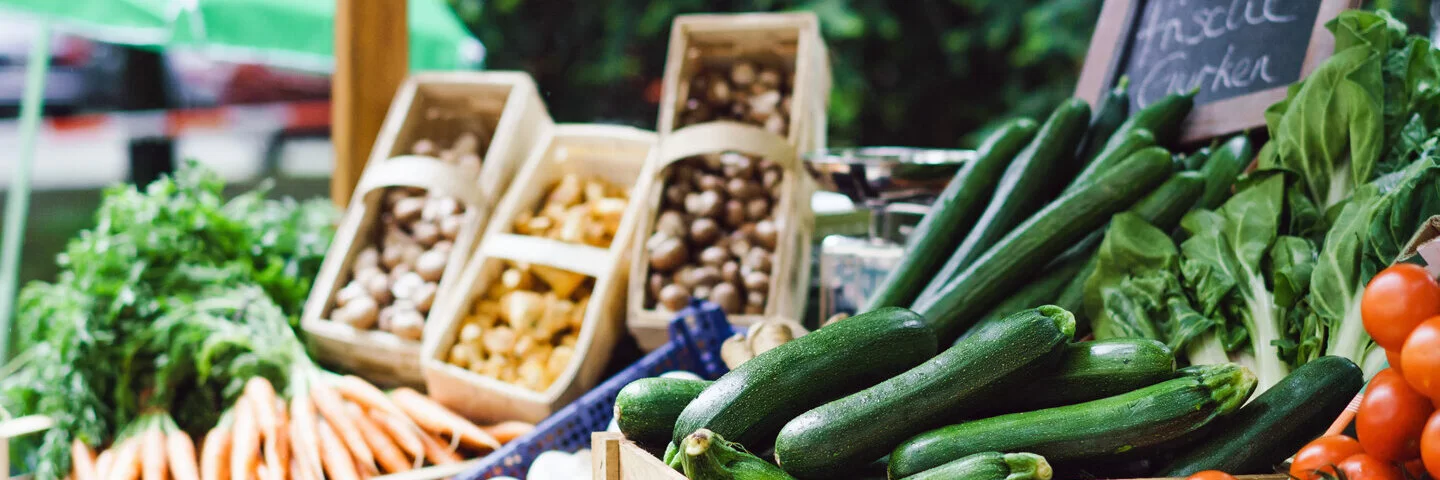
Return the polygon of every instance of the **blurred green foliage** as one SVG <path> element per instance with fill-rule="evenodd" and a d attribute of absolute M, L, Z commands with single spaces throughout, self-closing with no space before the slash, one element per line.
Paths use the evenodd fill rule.
<path fill-rule="evenodd" d="M 556 120 L 618 122 L 653 128 L 671 21 L 678 14 L 704 12 L 778 11 L 809 10 L 819 15 L 831 54 L 834 83 L 829 114 L 831 145 L 906 145 L 948 147 L 966 144 L 987 126 L 1014 115 L 1042 116 L 1072 92 L 1102 0 L 448 0 L 487 48 L 489 68 L 526 70 L 534 75 Z M 1368 7 L 1392 9 L 1417 32 L 1426 32 L 1429 0 L 1369 0 Z"/>
<path fill-rule="evenodd" d="M 1101 2 L 1095 0 L 449 0 L 487 49 L 489 68 L 526 70 L 535 76 L 557 121 L 606 121 L 653 127 L 658 106 L 647 99 L 657 97 L 671 23 L 676 15 L 688 13 L 810 10 L 819 15 L 831 54 L 834 83 L 829 114 L 831 145 L 875 145 L 890 144 L 947 147 L 959 146 L 966 135 L 1009 114 L 1042 115 L 1072 92 Z"/>

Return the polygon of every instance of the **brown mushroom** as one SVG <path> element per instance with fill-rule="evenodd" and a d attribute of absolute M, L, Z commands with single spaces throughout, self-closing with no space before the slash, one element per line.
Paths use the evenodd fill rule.
<path fill-rule="evenodd" d="M 722 233 L 717 223 L 711 218 L 702 217 L 697 219 L 690 225 L 689 232 L 689 236 L 691 243 L 698 246 L 711 245 L 721 237 Z"/>
<path fill-rule="evenodd" d="M 686 288 L 678 284 L 671 284 L 664 287 L 661 291 L 659 297 L 659 303 L 666 309 L 672 311 L 678 311 L 684 308 L 688 303 L 690 299 L 690 291 Z"/>
<path fill-rule="evenodd" d="M 652 268 L 662 272 L 669 272 L 682 265 L 688 258 L 688 251 L 683 241 L 678 238 L 668 238 L 661 242 L 654 248 L 650 252 L 650 264 Z"/>
<path fill-rule="evenodd" d="M 719 247 L 711 246 L 701 252 L 699 258 L 700 262 L 704 265 L 712 267 L 719 267 L 726 263 L 731 257 L 729 252 Z"/>
<path fill-rule="evenodd" d="M 778 233 L 774 223 L 768 220 L 761 220 L 755 224 L 754 233 L 753 237 L 759 245 L 769 250 L 773 251 L 776 247 L 778 240 Z"/>
<path fill-rule="evenodd" d="M 712 288 L 709 299 L 721 307 L 724 312 L 732 314 L 740 312 L 742 307 L 742 299 L 738 288 L 734 284 L 723 282 L 717 284 Z"/>

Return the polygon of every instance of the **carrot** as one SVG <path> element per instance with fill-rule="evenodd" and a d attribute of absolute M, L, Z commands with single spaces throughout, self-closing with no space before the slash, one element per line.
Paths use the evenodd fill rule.
<path fill-rule="evenodd" d="M 201 480 L 230 480 L 229 460 L 233 438 L 231 426 L 228 418 L 223 420 L 206 434 L 201 451 Z"/>
<path fill-rule="evenodd" d="M 234 406 L 234 415 L 232 428 L 233 436 L 231 445 L 230 464 L 230 475 L 233 480 L 250 479 L 255 466 L 259 461 L 260 432 L 257 423 L 256 407 L 249 397 L 241 396 Z"/>
<path fill-rule="evenodd" d="M 290 433 L 288 416 L 282 400 L 272 398 L 270 402 L 272 412 L 276 423 L 274 433 L 265 439 L 265 458 L 272 474 L 283 480 L 289 476 L 288 468 L 290 463 Z"/>
<path fill-rule="evenodd" d="M 170 473 L 175 480 L 199 480 L 198 466 L 195 454 L 195 446 L 190 436 L 182 430 L 176 429 L 166 436 L 166 447 Z"/>
<path fill-rule="evenodd" d="M 255 376 L 248 379 L 243 390 L 242 397 L 254 400 L 256 423 L 263 437 L 268 438 L 276 434 L 277 424 L 275 420 L 273 406 L 276 399 L 276 393 L 271 383 L 263 377 Z"/>
<path fill-rule="evenodd" d="M 438 434 L 447 434 L 459 438 L 460 443 L 470 448 L 481 450 L 494 450 L 500 447 L 500 442 L 473 423 L 463 418 L 411 388 L 400 388 L 392 391 L 391 396 L 398 406 L 423 429 Z"/>
<path fill-rule="evenodd" d="M 321 456 L 323 460 L 324 468 L 331 480 L 347 480 L 360 478 L 349 451 L 345 447 L 339 436 L 329 422 L 318 422 L 318 433 Z"/>
<path fill-rule="evenodd" d="M 346 410 L 352 420 L 358 428 L 385 472 L 392 473 L 407 471 L 411 469 L 411 464 L 398 445 L 377 425 L 354 404 L 348 404 Z"/>
<path fill-rule="evenodd" d="M 168 480 L 168 466 L 166 456 L 166 436 L 162 430 L 162 426 L 157 416 L 153 423 L 140 434 L 140 448 L 142 467 L 142 479 L 147 480 Z"/>
<path fill-rule="evenodd" d="M 420 438 L 424 448 L 426 458 L 436 465 L 441 465 L 459 463 L 462 459 L 459 454 L 452 450 L 444 442 L 441 438 L 429 433 L 421 433 Z"/>
<path fill-rule="evenodd" d="M 424 445 L 420 437 L 425 433 L 416 426 L 407 417 L 394 415 L 381 411 L 372 410 L 368 412 L 369 419 L 400 447 L 408 456 L 416 460 L 415 465 L 423 465 L 426 457 Z"/>
<path fill-rule="evenodd" d="M 71 474 L 75 480 L 96 480 L 96 453 L 90 446 L 82 441 L 77 437 L 72 442 L 71 460 L 72 458 Z"/>
<path fill-rule="evenodd" d="M 117 448 L 107 480 L 135 480 L 140 478 L 141 472 L 141 443 L 138 438 L 132 437 L 123 441 L 121 445 L 113 448 Z"/>
<path fill-rule="evenodd" d="M 358 429 L 354 424 L 350 422 L 344 410 L 344 402 L 333 388 L 323 381 L 312 382 L 310 393 L 316 407 L 320 413 L 329 423 L 355 458 L 363 465 L 369 466 L 366 470 L 373 470 L 376 462 Z"/>
<path fill-rule="evenodd" d="M 290 403 L 290 412 L 293 434 L 291 439 L 292 443 L 292 451 L 298 460 L 298 464 L 306 471 L 307 476 L 316 480 L 324 479 L 318 434 L 317 414 L 308 393 L 302 391 L 296 394 Z"/>
<path fill-rule="evenodd" d="M 397 415 L 403 416 L 404 412 L 397 406 L 378 388 L 364 379 L 350 374 L 337 378 L 334 387 L 337 393 L 344 398 L 359 405 L 366 410 L 378 410 Z"/>
<path fill-rule="evenodd" d="M 535 425 L 530 423 L 518 421 L 507 421 L 492 425 L 480 427 L 501 443 L 507 443 L 534 430 Z"/>
<path fill-rule="evenodd" d="M 291 456 L 291 462 L 289 466 L 289 469 L 292 474 L 292 478 L 296 480 L 322 480 L 320 479 L 314 478 L 312 472 L 308 469 L 302 467 L 297 456 Z"/>
<path fill-rule="evenodd" d="M 115 446 L 111 446 L 113 447 L 98 454 L 95 463 L 95 478 L 99 480 L 108 480 L 110 472 L 113 468 Z"/>

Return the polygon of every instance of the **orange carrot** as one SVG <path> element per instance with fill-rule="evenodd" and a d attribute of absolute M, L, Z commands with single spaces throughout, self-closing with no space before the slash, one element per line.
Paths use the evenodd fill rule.
<path fill-rule="evenodd" d="M 107 480 L 135 480 L 140 478 L 141 470 L 141 443 L 138 438 L 132 437 L 125 440 L 117 447 L 111 447 L 117 449 Z"/>
<path fill-rule="evenodd" d="M 507 443 L 534 430 L 535 425 L 530 423 L 518 421 L 507 421 L 481 428 L 494 437 L 501 443 Z"/>
<path fill-rule="evenodd" d="M 297 456 L 291 456 L 291 462 L 289 466 L 289 469 L 294 480 L 322 480 L 314 478 L 312 472 L 308 469 L 304 468 L 299 464 L 299 460 Z"/>
<path fill-rule="evenodd" d="M 272 475 L 271 471 L 267 467 L 265 464 L 261 463 L 257 465 L 255 471 L 255 478 L 259 480 L 281 480 Z"/>
<path fill-rule="evenodd" d="M 429 433 L 421 433 L 420 438 L 424 448 L 426 458 L 436 465 L 452 464 L 461 462 L 462 458 L 446 444 L 441 438 Z"/>
<path fill-rule="evenodd" d="M 392 391 L 391 396 L 397 405 L 422 428 L 432 433 L 450 435 L 459 438 L 461 444 L 473 449 L 482 450 L 494 450 L 500 448 L 500 442 L 473 423 L 463 418 L 411 388 L 400 388 Z"/>
<path fill-rule="evenodd" d="M 293 433 L 291 437 L 292 450 L 301 468 L 305 469 L 308 477 L 319 480 L 324 478 L 318 435 L 317 414 L 308 393 L 301 392 L 296 394 L 290 403 L 290 418 L 293 428 Z"/>
<path fill-rule="evenodd" d="M 168 480 L 168 466 L 166 456 L 166 438 L 159 420 L 157 416 L 151 425 L 140 434 L 140 448 L 142 467 L 142 479 L 147 480 Z"/>
<path fill-rule="evenodd" d="M 376 425 L 411 457 L 421 461 L 416 462 L 422 464 L 426 456 L 424 445 L 420 437 L 425 434 L 406 417 L 375 410 L 371 410 L 368 414 L 372 422 Z"/>
<path fill-rule="evenodd" d="M 355 404 L 348 404 L 346 410 L 352 420 L 358 428 L 385 472 L 392 473 L 407 471 L 411 469 L 411 464 L 397 444 L 388 436 L 367 416 Z"/>
<path fill-rule="evenodd" d="M 95 463 L 95 478 L 99 480 L 108 480 L 111 470 L 112 472 L 115 453 L 115 446 L 111 445 L 113 447 L 98 454 Z"/>
<path fill-rule="evenodd" d="M 283 480 L 289 476 L 288 468 L 290 463 L 290 433 L 288 416 L 282 400 L 272 398 L 270 403 L 275 422 L 275 431 L 265 439 L 266 460 L 273 475 Z"/>
<path fill-rule="evenodd" d="M 230 475 L 233 480 L 249 479 L 259 461 L 260 432 L 257 423 L 256 407 L 249 397 L 241 396 L 234 406 L 234 415 L 232 429 L 233 435 L 230 456 Z"/>
<path fill-rule="evenodd" d="M 276 393 L 271 383 L 263 377 L 256 376 L 248 379 L 243 390 L 242 397 L 253 399 L 257 408 L 255 408 L 256 422 L 262 436 L 266 438 L 274 435 L 277 427 L 273 414 L 273 406 L 276 399 Z"/>
<path fill-rule="evenodd" d="M 325 470 L 331 480 L 348 480 L 360 478 L 353 459 L 333 427 L 328 422 L 322 421 L 318 423 L 318 433 L 321 454 Z"/>
<path fill-rule="evenodd" d="M 334 386 L 337 393 L 344 398 L 359 405 L 366 410 L 378 410 L 397 415 L 404 415 L 403 411 L 396 406 L 380 389 L 362 378 L 351 375 L 345 375 L 336 379 Z"/>
<path fill-rule="evenodd" d="M 357 427 L 350 422 L 344 410 L 344 402 L 332 387 L 322 381 L 311 382 L 310 393 L 317 409 L 337 433 L 346 447 L 360 464 L 368 466 L 367 471 L 375 469 L 375 460 Z"/>
<path fill-rule="evenodd" d="M 201 480 L 230 480 L 229 459 L 233 440 L 231 427 L 228 420 L 224 420 L 206 434 L 201 451 Z"/>
<path fill-rule="evenodd" d="M 72 448 L 71 457 L 72 461 L 71 472 L 72 477 L 76 480 L 96 480 L 96 455 L 95 451 L 77 437 L 72 442 Z"/>
<path fill-rule="evenodd" d="M 190 436 L 182 430 L 176 429 L 166 436 L 166 447 L 170 473 L 175 480 L 199 480 L 198 466 L 195 454 L 195 446 Z"/>

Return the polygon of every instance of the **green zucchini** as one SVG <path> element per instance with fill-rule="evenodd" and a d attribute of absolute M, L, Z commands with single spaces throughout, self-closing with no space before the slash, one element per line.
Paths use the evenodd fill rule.
<path fill-rule="evenodd" d="M 1043 457 L 1028 453 L 1017 453 L 1003 454 L 996 452 L 984 452 L 964 457 L 926 471 L 904 478 L 903 480 L 1048 480 L 1053 477 L 1053 469 Z"/>
<path fill-rule="evenodd" d="M 938 343 L 933 332 L 919 315 L 904 308 L 885 307 L 857 315 L 826 326 L 759 355 L 722 376 L 685 407 L 676 421 L 672 437 L 677 445 L 689 434 L 704 427 L 759 452 L 768 450 L 784 423 L 810 409 L 869 387 L 921 364 L 936 355 Z"/>
<path fill-rule="evenodd" d="M 1053 202 L 1024 222 L 943 287 L 929 301 L 917 301 L 913 308 L 933 326 L 940 341 L 947 344 L 969 329 L 985 310 L 1004 298 L 1005 294 L 1019 288 L 1024 280 L 1032 277 L 1051 259 L 1105 223 L 1111 215 L 1128 207 L 1162 182 L 1173 169 L 1168 153 L 1147 150 L 1136 153 L 1116 168 L 1084 187 Z"/>
<path fill-rule="evenodd" d="M 1155 140 L 1153 134 L 1147 130 L 1140 129 L 1122 133 L 1117 133 L 1118 137 L 1114 137 L 1098 155 L 1096 159 L 1085 166 L 1083 170 L 1073 178 L 1062 194 L 1068 194 L 1090 182 L 1103 172 L 1107 172 L 1136 152 L 1155 146 Z"/>
<path fill-rule="evenodd" d="M 940 267 L 940 259 L 954 249 L 975 224 L 999 177 L 1016 153 L 1033 138 L 1038 127 L 1034 120 L 1022 118 L 1010 122 L 995 131 L 978 147 L 976 157 L 959 170 L 936 201 L 910 234 L 905 254 L 875 290 L 864 310 L 887 306 L 908 306 Z"/>
<path fill-rule="evenodd" d="M 988 413 L 996 414 L 1020 412 L 1077 404 L 1121 394 L 1159 383 L 1174 377 L 1175 359 L 1170 349 L 1158 341 L 1127 338 L 1073 343 L 1067 346 L 1056 371 L 1043 374 L 1037 379 L 1007 391 L 997 397 Z"/>
<path fill-rule="evenodd" d="M 1213 152 L 1213 147 L 1207 146 L 1189 154 L 1183 156 L 1181 160 L 1183 170 L 1196 171 L 1201 169 L 1205 164 Z"/>
<path fill-rule="evenodd" d="M 1217 422 L 1210 430 L 1206 441 L 1193 447 L 1162 469 L 1160 476 L 1184 477 L 1200 471 L 1215 469 L 1234 474 L 1258 474 L 1275 472 L 1274 468 L 1307 443 L 1323 433 L 1360 390 L 1363 384 L 1362 370 L 1345 357 L 1325 356 L 1311 361 L 1293 371 L 1281 381 L 1232 415 Z"/>
<path fill-rule="evenodd" d="M 1128 93 L 1129 77 L 1122 77 L 1115 87 L 1102 99 L 1096 109 L 1095 115 L 1078 151 L 1078 164 L 1082 166 L 1087 165 L 1096 159 L 1104 146 L 1118 129 L 1129 114 L 1130 99 Z"/>
<path fill-rule="evenodd" d="M 1194 106 L 1194 97 L 1198 92 L 1198 88 L 1185 93 L 1171 94 L 1133 113 L 1117 130 L 1117 135 L 1121 133 L 1139 129 L 1150 130 L 1154 135 L 1158 146 L 1174 147 L 1178 140 L 1183 122 Z"/>
<path fill-rule="evenodd" d="M 1206 180 L 1205 190 L 1199 202 L 1199 207 L 1209 209 L 1218 208 L 1231 195 L 1231 189 L 1237 178 L 1248 166 L 1254 157 L 1253 145 L 1246 134 L 1240 134 L 1231 138 L 1219 146 L 1201 170 Z"/>
<path fill-rule="evenodd" d="M 1130 210 L 1159 228 L 1167 231 L 1175 229 L 1185 214 L 1195 207 L 1208 183 L 1203 173 L 1197 172 L 1186 171 L 1175 173 L 1164 183 L 1134 205 Z M 1081 321 L 1082 326 L 1088 327 L 1089 321 L 1083 318 L 1083 295 L 1085 282 L 1094 272 L 1096 265 L 1095 253 L 1103 239 L 1105 229 L 1093 233 L 1079 244 L 1087 249 L 1088 260 L 1057 296 L 1053 304 L 1072 310 Z"/>
<path fill-rule="evenodd" d="M 701 429 L 687 436 L 677 454 L 682 471 L 687 478 L 699 480 L 779 480 L 794 479 L 781 469 L 746 451 L 739 445 L 725 440 L 722 436 L 705 429 Z"/>
<path fill-rule="evenodd" d="M 1045 267 L 1044 274 L 990 309 L 976 324 L 957 340 L 957 342 L 980 330 L 984 326 L 997 322 L 1015 313 L 1042 305 L 1053 304 L 1056 298 L 1085 264 L 1086 258 L 1062 256 Z"/>
<path fill-rule="evenodd" d="M 789 421 L 780 432 L 775 442 L 775 457 L 783 469 L 799 478 L 831 478 L 879 459 L 897 444 L 918 433 L 967 417 L 1010 381 L 1027 378 L 1054 367 L 1073 336 L 1075 323 L 1072 313 L 1053 306 L 1043 306 L 1014 314 L 979 331 L 919 366 L 874 386 L 811 410 Z"/>
<path fill-rule="evenodd" d="M 671 440 L 675 422 L 682 410 L 713 382 L 700 380 L 655 377 L 638 379 L 624 386 L 616 397 L 614 413 L 619 428 L 627 438 L 647 447 L 663 445 Z"/>
<path fill-rule="evenodd" d="M 1006 169 L 982 214 L 958 245 L 950 251 L 950 255 L 917 297 L 921 299 L 934 295 L 945 282 L 963 270 L 1014 227 L 1042 207 L 1055 187 L 1064 184 L 1065 179 L 1055 172 L 1065 169 L 1064 162 L 1072 161 L 1076 145 L 1084 133 L 1089 117 L 1089 107 L 1083 100 L 1071 99 L 1058 106 L 1031 142 L 1015 158 Z"/>
<path fill-rule="evenodd" d="M 901 444 L 891 453 L 889 466 L 891 478 L 900 478 L 927 470 L 964 456 L 987 451 L 1027 451 L 1041 455 L 1054 462 L 1099 458 L 1160 445 L 1190 435 L 1215 419 L 1237 410 L 1255 388 L 1255 376 L 1239 364 L 1221 364 L 1189 369 L 1186 375 L 1129 393 L 1075 405 L 998 416 L 944 427 L 921 434 Z"/>

